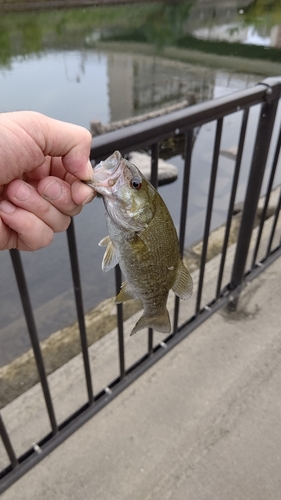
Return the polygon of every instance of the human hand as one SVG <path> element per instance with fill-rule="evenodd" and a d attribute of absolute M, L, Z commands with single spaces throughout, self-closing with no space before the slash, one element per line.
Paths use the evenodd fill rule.
<path fill-rule="evenodd" d="M 35 112 L 17 112 L 0 114 L 0 250 L 15 248 L 22 250 L 35 250 L 48 245 L 52 240 L 55 232 L 65 231 L 70 222 L 70 217 L 79 213 L 83 205 L 92 200 L 95 195 L 93 189 L 80 181 L 85 180 L 91 180 L 92 168 L 89 159 L 91 140 L 91 135 L 85 128 L 56 120 Z"/>

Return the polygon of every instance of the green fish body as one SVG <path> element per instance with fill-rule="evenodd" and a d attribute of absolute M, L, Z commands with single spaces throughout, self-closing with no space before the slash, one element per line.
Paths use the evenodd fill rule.
<path fill-rule="evenodd" d="M 181 259 L 177 234 L 172 219 L 166 206 L 160 195 L 135 166 L 123 158 L 117 151 L 105 161 L 96 166 L 93 172 L 93 180 L 90 184 L 96 191 L 102 195 L 106 210 L 106 218 L 109 235 L 100 242 L 100 246 L 106 246 L 102 267 L 104 273 L 112 268 L 118 263 L 126 280 L 116 298 L 117 304 L 132 299 L 141 299 L 145 311 L 132 330 L 131 335 L 146 327 L 150 327 L 160 332 L 167 333 L 171 331 L 170 317 L 166 306 L 169 292 L 171 288 L 180 298 L 186 299 L 191 296 L 193 287 L 192 279 Z"/>

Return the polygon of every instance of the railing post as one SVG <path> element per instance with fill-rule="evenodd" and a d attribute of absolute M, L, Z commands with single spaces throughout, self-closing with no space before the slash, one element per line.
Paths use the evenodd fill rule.
<path fill-rule="evenodd" d="M 251 166 L 240 227 L 230 285 L 230 289 L 233 290 L 240 286 L 243 280 L 246 264 L 258 202 L 268 155 L 276 113 L 281 91 L 281 84 L 273 79 L 267 79 L 259 85 L 266 85 L 265 101 L 262 105 L 259 120 Z M 237 304 L 238 298 L 229 303 L 230 309 L 235 309 Z M 272 88 L 269 84 L 272 83 Z"/>

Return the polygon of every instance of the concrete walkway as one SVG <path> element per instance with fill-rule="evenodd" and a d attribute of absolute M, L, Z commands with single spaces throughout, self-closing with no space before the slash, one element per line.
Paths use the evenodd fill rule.
<path fill-rule="evenodd" d="M 281 498 L 281 313 L 281 259 L 279 259 L 247 287 L 241 296 L 238 312 L 232 314 L 221 311 L 213 316 L 76 433 L 2 495 L 3 500 L 35 499 L 56 500 L 231 500 L 277 500 Z"/>

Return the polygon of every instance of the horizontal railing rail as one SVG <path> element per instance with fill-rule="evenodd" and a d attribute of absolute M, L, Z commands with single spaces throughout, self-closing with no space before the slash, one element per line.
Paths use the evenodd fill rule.
<path fill-rule="evenodd" d="M 141 148 L 153 143 L 159 142 L 170 136 L 172 132 L 177 135 L 191 129 L 213 120 L 221 118 L 237 111 L 240 109 L 244 109 L 267 100 L 274 100 L 278 94 L 278 78 L 268 78 L 255 87 L 210 101 L 205 102 L 192 106 L 155 118 L 146 121 L 139 124 L 132 125 L 94 138 L 91 154 L 91 159 L 99 161 L 108 155 L 110 151 L 118 149 L 122 154 L 129 152 L 134 148 Z"/>
<path fill-rule="evenodd" d="M 212 155 L 206 176 L 209 180 L 202 234 L 200 264 L 194 275 L 194 296 L 188 306 L 175 299 L 173 309 L 173 331 L 159 342 L 155 341 L 154 332 L 149 328 L 147 335 L 147 345 L 141 356 L 131 364 L 126 363 L 126 330 L 123 319 L 123 308 L 121 304 L 117 304 L 117 331 L 119 375 L 113 380 L 109 379 L 103 389 L 94 393 L 95 382 L 92 378 L 82 293 L 83 283 L 80 276 L 77 247 L 73 220 L 67 232 L 69 253 L 79 329 L 87 398 L 84 404 L 62 422 L 57 421 L 55 404 L 52 399 L 27 284 L 20 253 L 15 249 L 10 252 L 26 322 L 35 358 L 51 431 L 18 456 L 13 445 L 13 433 L 8 431 L 9 425 L 4 409 L 0 415 L 0 433 L 9 463 L 0 473 L 0 493 L 29 470 L 111 401 L 143 373 L 223 306 L 236 307 L 238 298 L 243 288 L 277 258 L 281 256 L 281 249 L 279 216 L 281 205 L 281 190 L 266 235 L 265 230 L 268 205 L 272 189 L 275 184 L 276 175 L 280 168 L 279 158 L 281 139 L 279 104 L 281 91 L 281 78 L 269 78 L 254 87 L 235 94 L 200 104 L 112 132 L 93 138 L 91 159 L 97 162 L 104 159 L 117 149 L 124 155 L 143 148 L 151 155 L 151 183 L 157 187 L 158 181 L 158 166 L 162 143 L 165 139 L 181 135 L 184 139 L 183 172 L 179 205 L 179 233 L 180 251 L 184 254 L 189 221 L 191 177 L 196 169 L 193 158 L 195 130 L 205 124 L 215 122 Z M 214 293 L 212 297 L 206 297 L 204 284 L 208 270 L 208 251 L 218 176 L 222 138 L 227 128 L 225 117 L 237 113 L 241 115 L 235 160 L 233 165 L 229 198 L 226 209 L 224 233 L 220 251 L 212 268 L 213 274 L 215 268 Z M 249 115 L 255 105 L 260 105 L 251 155 L 247 160 L 249 171 L 236 247 L 233 247 L 233 259 L 229 264 L 228 251 L 235 204 L 249 127 Z M 263 207 L 258 227 L 254 231 L 256 214 L 267 167 L 269 171 Z M 116 288 L 111 295 L 119 291 L 122 279 L 118 265 L 115 271 Z M 226 263 L 231 272 L 226 273 Z"/>

